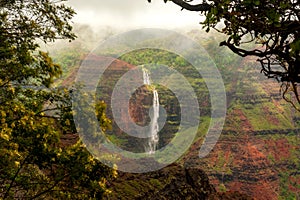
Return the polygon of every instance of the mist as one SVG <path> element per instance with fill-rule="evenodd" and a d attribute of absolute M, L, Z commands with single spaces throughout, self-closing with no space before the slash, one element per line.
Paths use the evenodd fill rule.
<path fill-rule="evenodd" d="M 166 28 L 171 29 L 189 27 L 200 27 L 199 23 L 201 20 L 199 13 L 186 11 L 177 6 L 171 2 L 165 3 L 161 0 L 152 0 L 152 4 L 145 0 L 91 0 L 87 1 L 75 0 L 70 0 L 66 3 L 73 8 L 77 13 L 73 20 L 74 24 L 86 24 L 98 29 L 102 27 L 111 27 L 121 29 L 153 28 Z"/>

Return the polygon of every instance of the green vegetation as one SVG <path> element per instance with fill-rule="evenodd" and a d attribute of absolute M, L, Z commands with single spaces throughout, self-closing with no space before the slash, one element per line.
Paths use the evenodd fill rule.
<path fill-rule="evenodd" d="M 282 172 L 279 174 L 280 178 L 280 195 L 279 199 L 282 200 L 296 200 L 297 198 L 297 193 L 292 192 L 290 189 L 291 183 L 293 186 L 297 186 L 297 183 L 292 183 L 290 174 L 287 172 Z M 298 184 L 298 189 L 300 186 L 300 184 Z"/>
<path fill-rule="evenodd" d="M 0 56 L 0 139 L 0 199 L 99 199 L 106 191 L 105 184 L 106 178 L 114 176 L 114 170 L 107 167 L 92 157 L 77 137 L 71 111 L 71 103 L 69 89 L 55 89 L 51 87 L 55 78 L 59 77 L 62 72 L 61 67 L 52 60 L 47 53 L 40 50 L 38 42 L 48 43 L 60 39 L 74 40 L 75 36 L 72 32 L 72 26 L 68 23 L 75 13 L 72 9 L 58 1 L 44 1 L 30 0 L 20 1 L 0 1 Z M 100 105 L 98 114 L 100 121 L 107 121 L 104 114 L 104 107 Z M 74 57 L 70 57 L 63 63 L 67 65 L 71 64 Z M 71 143 L 62 139 L 70 136 Z"/>

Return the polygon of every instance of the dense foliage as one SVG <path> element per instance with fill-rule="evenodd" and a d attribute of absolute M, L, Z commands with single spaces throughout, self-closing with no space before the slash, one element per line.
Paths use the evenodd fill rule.
<path fill-rule="evenodd" d="M 60 66 L 54 63 L 48 54 L 39 50 L 40 44 L 54 41 L 58 39 L 74 40 L 75 36 L 72 32 L 72 27 L 69 22 L 75 13 L 72 9 L 64 5 L 62 1 L 38 0 L 13 0 L 0 2 L 0 137 L 0 199 L 25 199 L 42 199 L 46 198 L 63 199 L 75 198 L 76 199 L 99 198 L 106 192 L 105 185 L 106 177 L 113 176 L 113 171 L 93 158 L 88 152 L 75 134 L 76 131 L 72 122 L 71 104 L 69 90 L 51 88 L 54 78 L 60 76 L 61 72 Z M 98 116 L 105 118 L 103 106 L 99 106 Z M 66 134 L 70 136 L 69 140 L 62 141 L 61 137 L 68 138 Z"/>
<path fill-rule="evenodd" d="M 170 1 L 176 4 L 186 10 L 200 12 L 205 16 L 205 20 L 201 23 L 208 33 L 212 28 L 228 36 L 227 39 L 219 44 L 222 46 L 226 46 L 235 53 L 241 56 L 256 56 L 261 64 L 262 72 L 269 78 L 274 78 L 282 83 L 282 93 L 284 98 L 296 107 L 299 106 L 300 100 L 299 90 L 298 86 L 300 82 L 300 72 L 299 68 L 300 62 L 300 3 L 296 0 L 285 0 L 281 1 L 271 0 L 240 0 L 236 1 L 224 0 L 205 0 L 201 3 L 191 0 L 164 0 L 164 2 Z M 261 45 L 254 49 L 247 49 L 242 44 L 252 42 Z"/>

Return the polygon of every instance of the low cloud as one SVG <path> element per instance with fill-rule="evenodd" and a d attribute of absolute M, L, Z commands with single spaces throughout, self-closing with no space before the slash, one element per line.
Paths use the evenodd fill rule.
<path fill-rule="evenodd" d="M 180 7 L 177 6 L 170 2 L 166 4 L 161 0 L 154 0 L 150 3 L 146 0 L 90 0 L 86 1 L 78 0 L 69 0 L 68 5 L 72 6 L 77 13 L 74 19 L 75 22 L 88 24 L 92 26 L 108 26 L 122 28 L 140 28 L 145 27 L 168 28 L 178 28 L 182 26 L 197 26 L 201 19 L 198 13 L 194 13 L 186 11 L 181 11 Z"/>

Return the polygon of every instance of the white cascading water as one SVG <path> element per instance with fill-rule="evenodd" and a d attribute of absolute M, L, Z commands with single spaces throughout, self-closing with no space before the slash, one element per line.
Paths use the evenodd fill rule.
<path fill-rule="evenodd" d="M 143 81 L 145 85 L 150 85 L 151 84 L 150 79 L 150 77 L 148 73 L 144 68 L 143 71 Z"/>
<path fill-rule="evenodd" d="M 158 95 L 157 90 L 153 89 L 153 116 L 151 120 L 150 132 L 150 136 L 148 140 L 148 145 L 149 146 L 145 147 L 145 151 L 149 154 L 154 154 L 156 150 L 159 139 L 158 135 L 159 127 L 158 123 L 159 113 L 159 99 Z M 143 80 L 145 85 L 151 85 L 150 78 L 150 77 L 147 71 L 143 69 Z"/>

